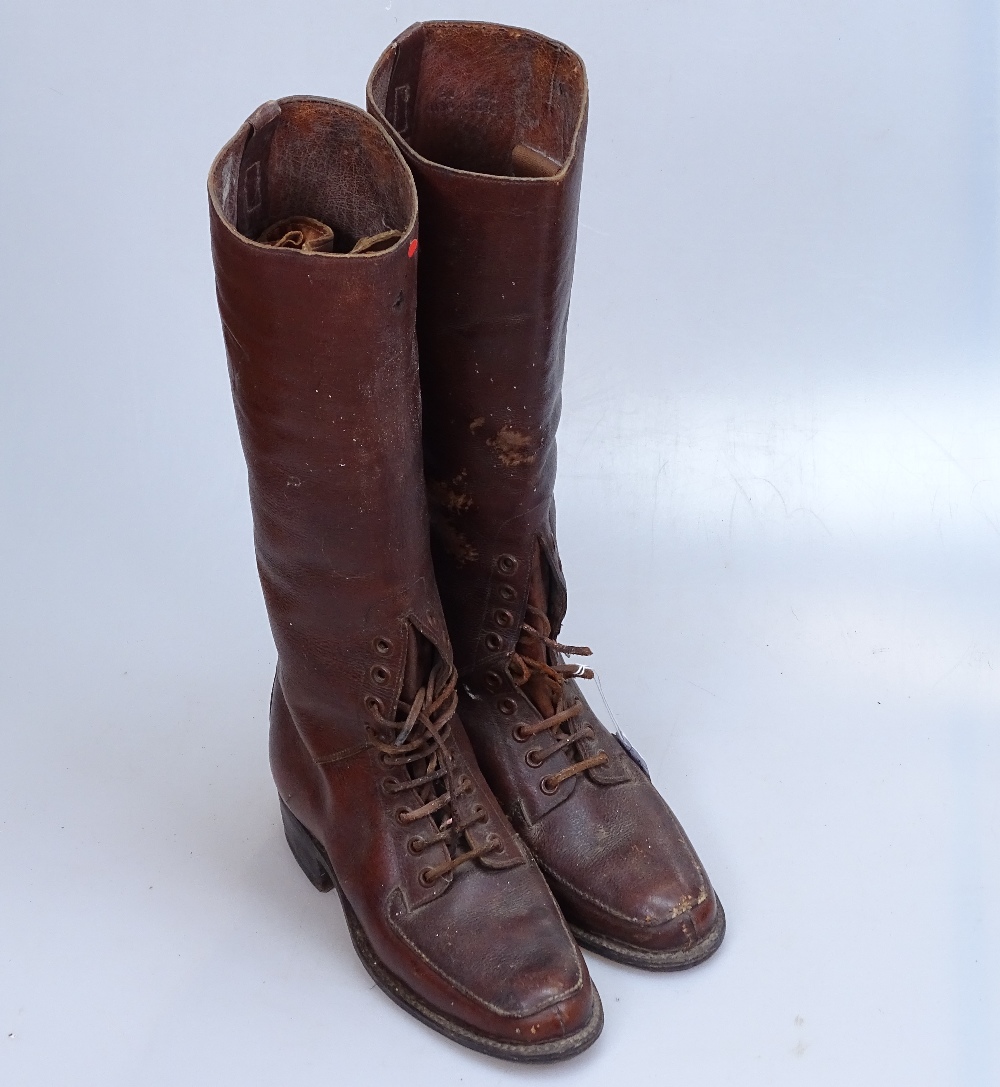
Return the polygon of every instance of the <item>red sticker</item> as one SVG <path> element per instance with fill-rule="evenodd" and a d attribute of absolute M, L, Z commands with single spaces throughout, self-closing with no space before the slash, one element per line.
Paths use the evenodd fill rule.
<path fill-rule="evenodd" d="M 408 249 L 408 257 L 411 258 L 416 254 L 418 247 L 418 242 L 415 237 L 410 243 Z"/>

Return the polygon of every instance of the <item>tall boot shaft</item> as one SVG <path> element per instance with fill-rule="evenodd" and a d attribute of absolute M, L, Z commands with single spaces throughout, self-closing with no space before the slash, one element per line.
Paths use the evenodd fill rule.
<path fill-rule="evenodd" d="M 420 404 L 414 334 L 416 299 L 416 196 L 411 178 L 395 149 L 358 109 L 325 100 L 294 98 L 262 106 L 218 155 L 210 175 L 212 244 L 233 395 L 248 471 L 257 561 L 279 659 L 281 689 L 313 757 L 329 756 L 363 742 L 364 696 L 392 705 L 401 688 L 409 622 L 448 655 L 428 550 L 426 505 L 421 493 Z M 313 253 L 253 241 L 269 226 L 293 216 L 334 224 L 333 252 Z M 383 235 L 399 231 L 389 250 L 348 254 L 359 240 Z"/>
<path fill-rule="evenodd" d="M 580 57 L 564 46 L 531 32 L 487 24 L 427 23 L 410 28 L 381 57 L 368 84 L 368 109 L 392 131 L 417 181 L 423 230 L 418 316 L 424 408 L 424 446 L 437 571 L 460 670 L 514 650 L 527 595 L 538 540 L 556 573 L 555 626 L 565 610 L 554 531 L 553 488 L 566 330 L 572 280 L 587 111 L 587 80 Z"/>

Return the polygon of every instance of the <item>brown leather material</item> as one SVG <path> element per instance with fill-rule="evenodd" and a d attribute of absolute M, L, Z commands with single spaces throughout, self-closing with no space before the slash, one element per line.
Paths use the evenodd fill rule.
<path fill-rule="evenodd" d="M 723 918 L 714 893 L 685 833 L 647 777 L 593 713 L 576 684 L 559 682 L 559 706 L 547 703 L 518 667 L 518 648 L 564 676 L 570 671 L 562 654 L 537 637 L 526 650 L 524 624 L 536 607 L 545 613 L 549 642 L 557 636 L 566 608 L 566 589 L 556 542 L 553 494 L 566 328 L 570 301 L 588 100 L 585 66 L 570 48 L 528 31 L 488 24 L 436 22 L 415 25 L 401 35 L 378 60 L 368 84 L 368 109 L 392 132 L 416 179 L 422 225 L 418 320 L 424 412 L 424 449 L 436 573 L 461 679 L 460 710 L 484 775 L 543 869 L 568 917 L 577 928 L 635 949 L 690 952 L 717 947 Z M 564 708 L 568 719 L 539 734 L 544 719 Z"/>
<path fill-rule="evenodd" d="M 600 1005 L 583 960 L 539 870 L 512 830 L 485 784 L 454 709 L 452 653 L 433 574 L 421 452 L 421 412 L 415 336 L 417 223 L 416 191 L 404 161 L 379 125 L 357 108 L 324 99 L 290 98 L 261 107 L 219 153 L 209 177 L 212 246 L 234 401 L 248 472 L 258 569 L 279 658 L 271 705 L 271 765 L 281 798 L 300 831 L 301 849 L 315 841 L 376 957 L 393 999 L 407 991 L 410 1010 L 465 1044 L 516 1059 L 533 1059 L 531 1048 L 546 1042 L 553 1057 L 572 1054 L 594 1039 L 600 1028 Z M 288 239 L 287 220 L 300 234 L 306 219 L 327 226 L 344 251 L 259 243 L 256 238 Z M 306 223 L 308 233 L 323 240 L 326 232 Z M 431 711 L 431 685 L 443 691 Z M 366 249 L 361 243 L 381 236 L 382 245 Z"/>

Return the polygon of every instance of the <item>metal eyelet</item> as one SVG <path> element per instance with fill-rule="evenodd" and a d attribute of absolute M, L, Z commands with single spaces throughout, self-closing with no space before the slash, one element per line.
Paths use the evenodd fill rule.
<path fill-rule="evenodd" d="M 517 702 L 512 698 L 507 697 L 500 699 L 497 703 L 497 707 L 502 714 L 506 715 L 510 715 L 516 712 L 517 708 Z"/>
<path fill-rule="evenodd" d="M 388 795 L 394 795 L 398 791 L 391 787 L 400 785 L 399 780 L 393 777 L 389 777 L 387 776 L 381 780 L 381 787 L 384 793 Z"/>
<path fill-rule="evenodd" d="M 501 599 L 509 602 L 514 600 L 516 597 L 516 592 L 512 586 L 505 584 L 499 586 L 498 592 Z"/>
<path fill-rule="evenodd" d="M 537 748 L 532 748 L 527 751 L 525 755 L 525 761 L 529 767 L 536 768 L 540 767 L 542 764 L 542 760 L 538 757 L 541 753 L 541 749 Z"/>
<path fill-rule="evenodd" d="M 377 685 L 385 685 L 388 681 L 390 677 L 390 673 L 388 669 L 381 665 L 374 665 L 370 671 L 371 678 Z"/>
<path fill-rule="evenodd" d="M 486 647 L 492 651 L 496 651 L 502 648 L 503 642 L 501 637 L 494 632 L 490 632 L 486 636 L 484 640 Z"/>
<path fill-rule="evenodd" d="M 542 778 L 539 784 L 541 791 L 547 795 L 552 795 L 558 790 L 558 784 L 553 785 L 552 779 L 548 776 Z"/>
<path fill-rule="evenodd" d="M 377 696 L 370 695 L 365 698 L 365 706 L 370 712 L 384 715 L 384 707 L 382 702 Z"/>
<path fill-rule="evenodd" d="M 518 566 L 518 562 L 516 558 L 509 554 L 503 554 L 497 559 L 496 566 L 500 573 L 507 575 L 514 573 Z"/>
<path fill-rule="evenodd" d="M 512 734 L 515 740 L 521 743 L 526 742 L 532 737 L 527 733 L 525 731 L 525 725 L 522 723 L 514 727 Z"/>
<path fill-rule="evenodd" d="M 486 840 L 486 844 L 491 846 L 493 852 L 502 851 L 503 849 L 503 844 L 499 835 L 495 833 L 491 833 Z"/>
<path fill-rule="evenodd" d="M 418 835 L 410 838 L 407 843 L 407 848 L 408 852 L 415 856 L 421 854 L 425 847 L 424 839 Z"/>
<path fill-rule="evenodd" d="M 391 756 L 384 752 L 379 753 L 379 760 L 383 766 L 391 767 L 396 765 Z"/>
<path fill-rule="evenodd" d="M 497 609 L 494 614 L 494 620 L 499 627 L 506 628 L 510 627 L 513 623 L 513 615 L 508 609 Z"/>
<path fill-rule="evenodd" d="M 396 821 L 401 825 L 407 825 L 406 821 L 404 817 L 410 814 L 410 809 L 404 807 L 396 810 L 395 815 Z"/>
<path fill-rule="evenodd" d="M 373 640 L 373 647 L 378 655 L 387 656 L 392 652 L 393 644 L 390 639 L 383 637 L 379 637 Z"/>
<path fill-rule="evenodd" d="M 422 870 L 419 874 L 419 880 L 422 886 L 430 888 L 433 885 L 434 881 L 427 878 L 429 873 L 433 873 L 433 869 L 428 867 Z"/>
<path fill-rule="evenodd" d="M 488 691 L 495 693 L 502 687 L 502 680 L 500 675 L 494 672 L 488 672 L 484 677 L 483 683 Z"/>
<path fill-rule="evenodd" d="M 456 787 L 457 795 L 463 795 L 471 793 L 473 790 L 473 784 L 471 778 L 464 774 L 459 780 Z"/>

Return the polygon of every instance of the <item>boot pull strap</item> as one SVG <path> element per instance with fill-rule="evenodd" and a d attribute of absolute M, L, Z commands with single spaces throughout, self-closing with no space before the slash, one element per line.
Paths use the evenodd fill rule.
<path fill-rule="evenodd" d="M 277 102 L 269 101 L 258 108 L 246 122 L 249 132 L 240 163 L 237 197 L 236 229 L 247 238 L 257 239 L 267 225 L 264 220 L 267 207 L 267 168 L 271 144 L 281 110 Z"/>
<path fill-rule="evenodd" d="M 523 143 L 518 143 L 513 149 L 511 157 L 512 170 L 513 176 L 543 178 L 552 177 L 559 173 L 562 168 L 562 164 L 540 150 Z"/>
<path fill-rule="evenodd" d="M 412 134 L 415 105 L 426 32 L 423 24 L 415 23 L 397 39 L 395 57 L 388 85 L 385 104 L 385 115 L 392 127 L 408 142 Z"/>

